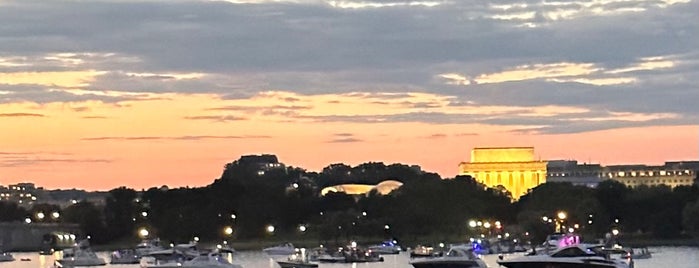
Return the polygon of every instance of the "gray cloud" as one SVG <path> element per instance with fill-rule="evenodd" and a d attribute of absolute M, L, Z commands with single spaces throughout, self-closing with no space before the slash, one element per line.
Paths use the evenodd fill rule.
<path fill-rule="evenodd" d="M 39 165 L 50 163 L 109 163 L 114 161 L 112 159 L 82 158 L 70 157 L 71 153 L 53 152 L 0 152 L 0 167 L 13 167 Z"/>
<path fill-rule="evenodd" d="M 46 115 L 35 113 L 0 113 L 0 117 L 43 117 Z"/>
<path fill-rule="evenodd" d="M 242 117 L 233 115 L 213 116 L 204 115 L 200 116 L 190 116 L 184 117 L 184 119 L 195 120 L 206 120 L 220 122 L 239 121 L 244 120 L 248 120 L 244 117 Z"/>
<path fill-rule="evenodd" d="M 424 122 L 436 124 L 485 123 L 506 125 L 518 123 L 535 127 L 546 133 L 586 131 L 628 126 L 696 124 L 699 94 L 699 19 L 699 2 L 680 3 L 664 7 L 663 1 L 565 1 L 556 6 L 537 0 L 506 0 L 493 3 L 475 1 L 439 1 L 435 7 L 412 6 L 360 9 L 339 9 L 321 1 L 240 5 L 219 1 L 69 1 L 2 1 L 0 12 L 0 44 L 0 73 L 17 72 L 95 70 L 105 72 L 82 89 L 139 92 L 214 93 L 225 99 L 246 99 L 261 91 L 282 90 L 306 94 L 346 94 L 379 102 L 405 97 L 407 92 L 426 92 L 455 97 L 450 105 L 514 105 L 527 107 L 541 105 L 573 106 L 592 110 L 640 113 L 675 113 L 680 117 L 640 122 L 612 121 L 570 121 L 569 115 L 546 118 L 531 118 L 509 113 L 498 117 L 441 114 L 439 103 L 425 102 L 404 103 L 409 107 L 427 109 L 434 113 L 414 113 L 390 116 L 334 116 L 313 118 L 320 121 L 377 122 Z M 470 78 L 510 70 L 518 66 L 566 62 L 591 64 L 605 70 L 629 67 L 646 57 L 667 57 L 676 64 L 671 68 L 635 71 L 624 74 L 635 79 L 634 83 L 605 86 L 537 79 L 465 86 L 448 85 L 436 77 L 445 73 L 458 73 Z M 55 87 L 0 84 L 0 103 L 28 101 L 39 103 L 94 100 L 110 103 L 147 98 L 143 96 L 114 97 L 91 94 L 73 94 Z M 275 107 L 220 107 L 213 110 L 299 117 L 299 112 L 310 107 L 296 104 L 299 100 L 286 97 Z M 187 119 L 223 121 L 237 120 L 233 115 L 201 115 Z M 620 76 L 601 72 L 583 78 L 612 78 Z M 569 18 L 555 17 L 555 10 L 572 11 Z M 180 73 L 203 74 L 194 78 L 178 79 Z M 521 19 L 505 19 L 523 14 Z M 398 1 L 375 1 L 379 3 L 394 3 Z M 507 9 L 494 6 L 513 5 Z"/>
<path fill-rule="evenodd" d="M 215 139 L 264 139 L 271 138 L 271 136 L 263 135 L 243 135 L 237 136 L 233 135 L 227 136 L 205 135 L 193 135 L 191 136 L 176 136 L 172 137 L 164 136 L 130 136 L 120 137 L 116 136 L 110 137 L 90 137 L 80 139 L 86 141 L 94 141 L 115 140 L 136 141 L 141 140 L 145 141 L 154 140 L 192 140 Z"/>
<path fill-rule="evenodd" d="M 346 138 L 338 138 L 327 141 L 327 143 L 350 143 L 363 142 L 363 140 L 356 138 L 352 137 L 348 137 Z"/>

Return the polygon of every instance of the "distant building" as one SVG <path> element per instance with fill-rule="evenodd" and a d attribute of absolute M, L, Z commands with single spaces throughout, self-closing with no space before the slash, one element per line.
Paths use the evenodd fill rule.
<path fill-rule="evenodd" d="M 380 194 L 385 195 L 402 186 L 403 183 L 393 180 L 386 180 L 376 185 L 362 184 L 345 184 L 332 186 L 321 189 L 321 195 L 325 195 L 331 192 L 341 192 L 345 193 L 349 195 L 365 195 L 369 194 L 372 190 L 376 190 Z"/>
<path fill-rule="evenodd" d="M 16 184 L 12 184 L 5 187 L 0 187 L 0 200 L 8 201 L 13 202 L 17 202 L 21 206 L 30 206 L 38 200 L 38 195 L 40 195 L 43 190 L 42 188 L 36 188 L 33 183 L 18 183 Z"/>
<path fill-rule="evenodd" d="M 578 164 L 578 162 L 574 160 L 550 160 L 547 164 L 547 175 L 546 182 L 567 182 L 576 185 L 591 187 L 592 188 L 597 187 L 598 184 L 606 178 L 602 178 L 602 167 L 598 164 Z"/>
<path fill-rule="evenodd" d="M 235 161 L 238 165 L 252 167 L 256 169 L 257 174 L 261 176 L 265 174 L 265 172 L 276 169 L 283 169 L 285 168 L 284 164 L 280 163 L 276 155 L 268 154 L 263 154 L 261 155 L 247 155 L 241 156 L 239 160 Z"/>
<path fill-rule="evenodd" d="M 699 170 L 699 161 L 681 161 L 677 162 L 666 162 L 661 166 L 635 165 L 619 165 L 607 166 L 602 169 L 602 176 L 606 178 L 618 181 L 630 187 L 636 187 L 642 185 L 652 186 L 665 185 L 672 187 L 683 186 L 689 186 L 695 183 L 695 179 Z"/>
<path fill-rule="evenodd" d="M 474 148 L 471 153 L 471 162 L 463 162 L 459 164 L 459 175 L 470 175 L 477 181 L 486 185 L 486 186 L 495 188 L 501 186 L 511 193 L 512 198 L 516 200 L 533 188 L 541 184 L 546 182 L 547 166 L 547 162 L 536 160 L 533 147 L 499 147 L 497 148 Z"/>

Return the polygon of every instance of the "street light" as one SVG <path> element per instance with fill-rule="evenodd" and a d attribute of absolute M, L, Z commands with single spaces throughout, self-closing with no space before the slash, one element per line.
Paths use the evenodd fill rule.
<path fill-rule="evenodd" d="M 53 213 L 52 211 L 51 217 L 54 219 L 58 219 L 60 217 L 60 213 L 56 211 L 54 211 Z"/>
<path fill-rule="evenodd" d="M 470 222 L 469 220 L 469 225 L 472 229 L 473 228 L 477 227 L 477 222 L 475 220 L 471 220 Z"/>
<path fill-rule="evenodd" d="M 36 215 L 37 219 L 39 220 L 43 220 L 45 218 L 45 214 L 42 212 L 38 212 Z"/>
<path fill-rule="evenodd" d="M 304 232 L 308 229 L 307 228 L 305 225 L 299 225 L 298 230 L 303 233 Z"/>
<path fill-rule="evenodd" d="M 562 211 L 561 211 L 559 212 L 558 212 L 557 216 L 559 220 L 564 220 L 568 217 L 567 216 L 566 212 Z"/>
<path fill-rule="evenodd" d="M 138 233 L 140 237 L 140 238 L 144 239 L 148 237 L 149 233 L 150 232 L 146 229 L 148 228 L 143 227 L 139 229 Z"/>
<path fill-rule="evenodd" d="M 233 229 L 231 226 L 226 226 L 225 228 L 224 226 L 223 232 L 226 236 L 230 236 L 232 235 L 234 230 Z"/>
<path fill-rule="evenodd" d="M 266 227 L 266 231 L 270 234 L 273 234 L 275 231 L 275 227 L 273 225 L 269 225 Z"/>

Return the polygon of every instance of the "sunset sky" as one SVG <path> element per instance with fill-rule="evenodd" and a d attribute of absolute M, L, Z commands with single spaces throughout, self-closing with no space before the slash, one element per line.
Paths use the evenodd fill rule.
<path fill-rule="evenodd" d="M 334 163 L 354 165 L 371 161 L 416 165 L 447 178 L 456 175 L 459 162 L 468 161 L 472 147 L 532 146 L 541 160 L 568 159 L 601 164 L 661 164 L 665 161 L 699 160 L 699 0 L 435 0 L 431 1 L 381 0 L 334 1 L 322 0 L 233 0 L 229 1 L 129 0 L 57 1 L 0 0 L 0 186 L 27 181 L 49 189 L 83 188 L 89 190 L 109 190 L 122 185 L 140 190 L 156 186 L 205 186 L 220 176 L 224 165 L 246 154 L 276 153 L 282 163 L 315 171 Z"/>

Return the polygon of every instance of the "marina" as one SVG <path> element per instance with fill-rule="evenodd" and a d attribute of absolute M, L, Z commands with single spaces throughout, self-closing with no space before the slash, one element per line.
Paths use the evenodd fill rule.
<path fill-rule="evenodd" d="M 693 247 L 650 247 L 649 249 L 654 253 L 652 258 L 635 260 L 635 268 L 649 268 L 656 267 L 679 268 L 695 268 L 699 260 L 699 248 Z M 404 251 L 399 254 L 385 255 L 383 262 L 361 263 L 320 263 L 318 267 L 339 268 L 410 268 L 410 253 Z M 258 251 L 239 251 L 234 254 L 229 261 L 233 263 L 238 264 L 245 268 L 279 268 L 278 260 L 283 260 L 287 258 L 286 256 L 271 257 L 260 250 Z M 9 262 L 4 262 L 0 263 L 0 268 L 47 268 L 52 266 L 57 255 L 39 255 L 38 252 L 12 252 L 16 260 Z M 493 268 L 502 267 L 497 264 L 498 254 L 481 255 L 481 257 L 488 267 Z M 140 268 L 139 264 L 108 264 L 99 267 L 112 268 Z M 97 252 L 97 256 L 107 259 L 110 253 L 105 251 L 103 252 Z M 511 258 L 522 256 L 523 253 L 506 254 L 504 258 Z M 26 259 L 29 261 L 18 261 L 21 259 Z"/>

